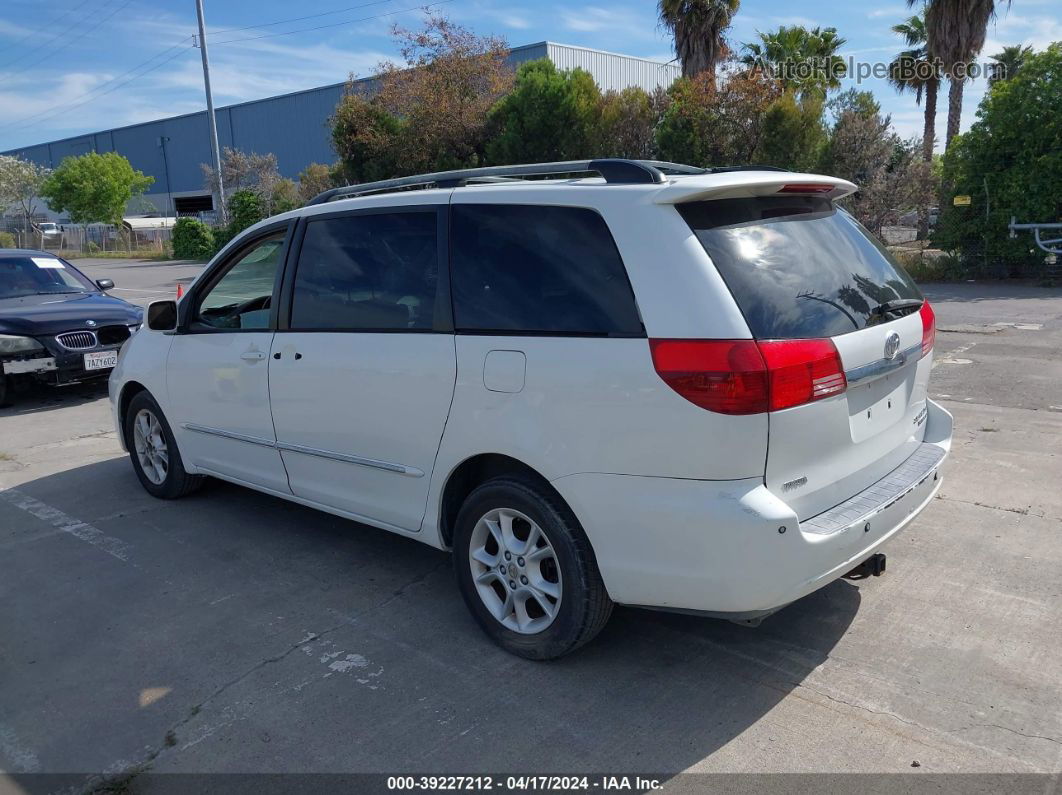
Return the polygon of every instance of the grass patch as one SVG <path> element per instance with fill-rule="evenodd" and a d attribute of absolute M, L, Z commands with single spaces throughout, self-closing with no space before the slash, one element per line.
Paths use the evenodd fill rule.
<path fill-rule="evenodd" d="M 7 461 L 12 462 L 16 460 L 14 456 L 10 454 L 0 450 L 0 461 Z"/>

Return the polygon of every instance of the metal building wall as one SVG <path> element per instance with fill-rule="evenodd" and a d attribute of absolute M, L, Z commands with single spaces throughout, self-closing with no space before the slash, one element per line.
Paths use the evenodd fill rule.
<path fill-rule="evenodd" d="M 628 87 L 637 86 L 650 93 L 660 86 L 666 88 L 681 76 L 681 67 L 676 64 L 655 62 L 639 58 L 580 47 L 547 42 L 548 56 L 559 69 L 566 70 L 581 68 L 590 73 L 602 90 L 621 90 Z"/>
<path fill-rule="evenodd" d="M 129 159 L 133 167 L 156 179 L 146 195 L 161 211 L 169 211 L 167 196 L 205 193 L 201 164 L 210 162 L 206 112 L 203 111 L 6 151 L 54 168 L 67 156 L 96 152 L 118 151 Z M 293 178 L 312 162 L 330 163 L 334 161 L 328 121 L 346 88 L 345 82 L 215 109 L 220 146 L 251 152 L 276 154 L 281 175 Z M 602 90 L 639 86 L 648 91 L 667 86 L 681 75 L 676 64 L 662 64 L 638 58 L 549 42 L 540 42 L 511 49 L 508 61 L 514 66 L 536 58 L 550 57 L 560 69 L 582 68 L 591 73 Z M 371 93 L 374 81 L 371 77 L 356 82 L 356 89 Z"/>

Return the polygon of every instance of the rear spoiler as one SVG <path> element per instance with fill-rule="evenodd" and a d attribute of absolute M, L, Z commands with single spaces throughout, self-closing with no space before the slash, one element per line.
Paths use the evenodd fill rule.
<path fill-rule="evenodd" d="M 674 177 L 656 193 L 654 200 L 656 204 L 673 204 L 710 199 L 746 198 L 784 194 L 796 194 L 817 195 L 834 200 L 850 195 L 859 189 L 856 185 L 846 180 L 820 175 L 783 172 L 756 171 L 752 172 L 735 172 Z"/>

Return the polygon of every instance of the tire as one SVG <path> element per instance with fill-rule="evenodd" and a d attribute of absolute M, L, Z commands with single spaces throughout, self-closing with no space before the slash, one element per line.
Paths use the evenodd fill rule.
<path fill-rule="evenodd" d="M 456 520 L 453 554 L 458 587 L 471 613 L 488 636 L 508 652 L 531 660 L 550 660 L 569 654 L 595 637 L 605 626 L 613 608 L 598 569 L 593 550 L 575 516 L 557 495 L 546 490 L 527 477 L 505 476 L 484 482 L 467 497 Z"/>
<path fill-rule="evenodd" d="M 10 388 L 10 379 L 0 371 L 0 408 L 9 405 L 9 394 L 12 390 Z"/>
<path fill-rule="evenodd" d="M 184 468 L 182 460 L 170 427 L 157 403 L 145 390 L 133 397 L 127 409 L 124 421 L 125 440 L 134 470 L 144 489 L 153 496 L 162 499 L 177 499 L 190 494 L 202 485 L 203 476 L 188 474 Z M 139 434 L 136 426 L 138 422 L 146 423 Z M 150 442 L 143 443 L 145 426 L 149 430 L 146 436 Z M 159 463 L 157 467 L 150 464 L 151 459 Z"/>

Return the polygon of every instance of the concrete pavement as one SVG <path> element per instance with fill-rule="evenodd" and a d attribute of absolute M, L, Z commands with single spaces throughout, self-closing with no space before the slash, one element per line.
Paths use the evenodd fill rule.
<path fill-rule="evenodd" d="M 1060 772 L 1062 760 L 1062 410 L 1062 291 L 989 285 L 928 287 L 942 328 L 931 391 L 956 417 L 955 443 L 940 496 L 890 547 L 887 575 L 861 582 L 839 581 L 751 629 L 717 621 L 620 608 L 599 639 L 572 657 L 548 665 L 525 662 L 497 650 L 477 629 L 458 596 L 447 556 L 412 541 L 219 482 L 180 502 L 157 502 L 143 492 L 117 445 L 102 387 L 37 393 L 0 412 L 0 750 L 2 770 L 117 774 L 132 770 L 216 772 L 654 772 Z M 92 278 L 112 278 L 132 296 L 168 295 L 176 280 L 194 276 L 195 265 L 78 262 Z"/>

